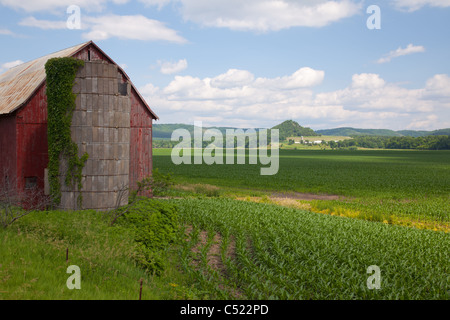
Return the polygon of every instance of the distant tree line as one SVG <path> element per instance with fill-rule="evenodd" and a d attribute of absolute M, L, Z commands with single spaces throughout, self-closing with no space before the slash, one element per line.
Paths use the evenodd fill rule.
<path fill-rule="evenodd" d="M 333 149 L 338 148 L 345 148 L 356 149 L 357 147 L 366 148 L 395 149 L 409 149 L 432 150 L 450 150 L 450 135 L 444 135 L 440 136 L 430 135 L 431 136 L 413 137 L 408 136 L 400 137 L 372 136 L 354 136 L 350 139 L 334 142 L 336 141 L 322 142 L 322 144 L 326 144 Z M 168 139 L 153 139 L 153 148 L 172 148 L 180 143 L 179 141 L 172 141 Z M 211 144 L 211 141 L 202 141 L 202 147 L 204 148 Z M 250 148 L 250 142 L 247 137 L 245 140 L 245 148 Z M 288 143 L 289 145 L 294 144 L 294 140 L 291 139 Z M 222 145 L 226 147 L 226 142 L 224 138 Z M 267 141 L 270 143 L 270 133 Z M 237 139 L 235 136 L 235 145 L 237 145 Z M 193 147 L 194 141 L 192 138 L 191 144 Z"/>
<path fill-rule="evenodd" d="M 430 136 L 418 137 L 411 137 L 407 136 L 401 137 L 366 136 L 354 136 L 353 139 L 349 139 L 337 142 L 337 148 L 343 148 L 353 147 L 370 148 L 395 149 L 410 149 L 433 150 L 450 150 L 450 135 L 437 136 L 431 135 Z"/>
<path fill-rule="evenodd" d="M 255 146 L 258 147 L 261 140 L 260 132 L 258 130 L 255 137 L 250 138 L 249 136 L 243 135 L 234 136 L 234 147 L 240 146 L 239 147 L 251 148 Z M 179 144 L 180 144 L 181 140 L 177 141 L 171 141 L 170 139 L 162 138 L 164 139 L 157 138 L 159 139 L 153 139 L 152 144 L 153 148 L 173 148 Z M 227 145 L 227 138 L 223 134 L 221 143 L 215 141 L 215 138 L 211 139 L 213 140 L 207 139 L 202 140 L 202 148 L 205 148 L 211 145 L 220 145 L 225 148 Z M 272 139 L 270 130 L 268 130 L 264 139 L 266 144 L 265 145 L 270 144 Z M 195 139 L 192 138 L 188 143 L 194 147 L 195 145 Z M 243 140 L 244 145 L 241 145 Z"/>
<path fill-rule="evenodd" d="M 180 142 L 177 141 L 172 141 L 169 139 L 153 139 L 152 144 L 153 148 L 172 148 Z"/>

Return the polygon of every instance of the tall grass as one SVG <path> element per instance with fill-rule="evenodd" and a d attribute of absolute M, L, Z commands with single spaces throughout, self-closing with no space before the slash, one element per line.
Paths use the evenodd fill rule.
<path fill-rule="evenodd" d="M 148 273 L 136 263 L 139 252 L 132 230 L 122 226 L 110 227 L 103 214 L 93 211 L 72 212 L 50 211 L 48 212 L 34 212 L 19 220 L 8 228 L 0 230 L 0 299 L 17 300 L 29 299 L 52 300 L 80 299 L 85 300 L 137 300 L 139 296 L 140 279 L 143 279 L 142 299 L 176 299 L 188 297 L 197 297 L 196 292 L 190 289 L 185 277 L 177 268 L 176 255 L 168 249 L 166 257 L 167 267 L 159 276 Z M 71 275 L 66 272 L 69 265 L 76 265 L 80 268 L 81 278 L 81 289 L 68 289 L 66 282 Z M 69 253 L 66 263 L 66 249 Z"/>

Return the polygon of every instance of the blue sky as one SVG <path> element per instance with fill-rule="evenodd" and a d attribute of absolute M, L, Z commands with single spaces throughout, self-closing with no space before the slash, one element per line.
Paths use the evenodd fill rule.
<path fill-rule="evenodd" d="M 202 120 L 204 125 L 247 127 L 270 127 L 288 119 L 296 120 L 302 125 L 317 129 L 344 127 L 431 130 L 450 127 L 450 0 L 337 1 L 287 0 L 111 0 L 26 0 L 22 1 L 0 0 L 0 73 L 20 63 L 90 40 L 94 41 L 117 63 L 123 67 L 141 93 L 160 118 L 159 123 L 191 123 Z M 66 9 L 72 4 L 80 8 L 80 29 L 68 29 L 66 21 L 71 15 Z M 367 13 L 367 8 L 374 4 L 380 9 L 381 29 L 368 29 L 367 22 L 374 12 Z"/>

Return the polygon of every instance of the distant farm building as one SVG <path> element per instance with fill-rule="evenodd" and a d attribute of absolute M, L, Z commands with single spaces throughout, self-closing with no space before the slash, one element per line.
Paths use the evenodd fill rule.
<path fill-rule="evenodd" d="M 152 121 L 158 118 L 139 93 L 126 74 L 118 65 L 93 42 L 89 41 L 85 43 L 24 63 L 5 72 L 0 77 L 0 184 L 13 183 L 18 192 L 24 192 L 28 189 L 36 188 L 48 194 L 48 183 L 45 178 L 48 164 L 46 80 L 45 64 L 52 57 L 72 57 L 83 60 L 86 64 L 78 71 L 73 91 L 77 96 L 71 129 L 72 139 L 78 146 L 80 155 L 87 151 L 89 157 L 82 172 L 82 208 L 105 210 L 115 207 L 120 187 L 128 186 L 132 189 L 136 188 L 137 182 L 152 173 Z M 69 188 L 61 181 L 61 209 L 77 209 L 76 191 Z M 125 196 L 121 205 L 129 200 Z"/>

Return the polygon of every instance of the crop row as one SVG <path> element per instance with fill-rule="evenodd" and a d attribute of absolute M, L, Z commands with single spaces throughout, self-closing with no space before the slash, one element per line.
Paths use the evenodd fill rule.
<path fill-rule="evenodd" d="M 249 299 L 448 299 L 450 287 L 450 239 L 447 233 L 414 229 L 346 218 L 323 215 L 272 205 L 221 199 L 185 199 L 169 200 L 178 204 L 181 219 L 196 230 L 205 230 L 222 235 L 222 241 L 229 243 L 232 236 L 235 242 L 235 254 L 232 258 L 223 254 L 226 248 L 222 247 L 222 260 L 227 269 L 226 276 L 214 274 L 207 279 L 202 279 L 214 286 L 214 281 L 237 288 Z M 367 273 L 367 268 L 373 265 L 379 266 L 381 273 L 381 289 L 368 289 L 367 280 L 372 275 Z M 211 274 L 204 257 L 203 272 L 194 271 L 199 275 Z"/>

